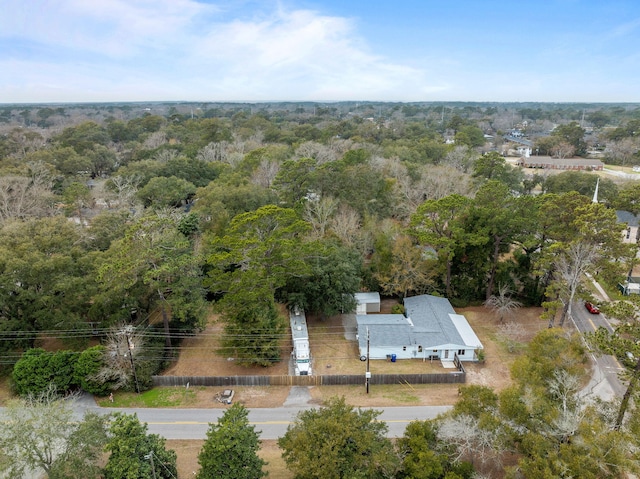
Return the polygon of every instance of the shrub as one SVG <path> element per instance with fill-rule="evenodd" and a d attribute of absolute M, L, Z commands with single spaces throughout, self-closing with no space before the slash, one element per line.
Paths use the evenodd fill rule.
<path fill-rule="evenodd" d="M 12 377 L 15 391 L 18 395 L 39 394 L 43 393 L 49 388 L 49 384 L 53 384 L 58 394 L 63 394 L 77 387 L 75 381 L 74 368 L 78 358 L 78 354 L 71 351 L 48 352 L 40 348 L 35 348 L 26 351 L 14 366 Z"/>
<path fill-rule="evenodd" d="M 105 396 L 112 388 L 112 382 L 97 378 L 98 373 L 104 365 L 103 357 L 105 349 L 104 346 L 98 345 L 84 350 L 80 355 L 75 365 L 74 372 L 74 377 L 75 383 L 79 385 L 83 390 L 89 393 L 101 396 Z"/>

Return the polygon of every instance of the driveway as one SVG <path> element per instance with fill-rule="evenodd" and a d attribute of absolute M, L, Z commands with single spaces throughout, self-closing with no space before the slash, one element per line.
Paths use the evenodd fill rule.
<path fill-rule="evenodd" d="M 356 341 L 357 329 L 356 314 L 343 314 L 343 321 L 344 333 L 345 339 L 352 341 Z"/>

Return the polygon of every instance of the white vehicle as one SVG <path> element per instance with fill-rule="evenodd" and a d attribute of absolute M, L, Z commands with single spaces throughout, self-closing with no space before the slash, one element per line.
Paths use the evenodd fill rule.
<path fill-rule="evenodd" d="M 308 333 L 305 314 L 297 308 L 290 312 L 290 320 L 293 344 L 293 351 L 292 353 L 294 361 L 295 375 L 311 375 L 310 353 Z"/>

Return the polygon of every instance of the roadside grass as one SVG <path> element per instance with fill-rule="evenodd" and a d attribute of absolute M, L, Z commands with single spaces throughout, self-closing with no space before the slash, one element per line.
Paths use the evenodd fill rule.
<path fill-rule="evenodd" d="M 436 384 L 412 385 L 400 383 L 393 385 L 381 385 L 371 384 L 367 395 L 363 377 L 363 385 L 325 386 L 311 388 L 312 403 L 319 407 L 332 397 L 344 397 L 347 404 L 356 407 L 363 407 L 382 408 L 386 406 L 417 405 L 444 405 L 453 404 L 458 396 L 458 391 L 461 384 Z"/>
<path fill-rule="evenodd" d="M 114 401 L 111 403 L 108 397 L 96 398 L 96 402 L 102 407 L 112 407 L 133 408 L 137 407 L 144 408 L 188 407 L 196 403 L 197 399 L 197 391 L 206 389 L 203 387 L 181 388 L 157 387 L 139 394 L 131 392 L 117 392 L 114 396 Z"/>

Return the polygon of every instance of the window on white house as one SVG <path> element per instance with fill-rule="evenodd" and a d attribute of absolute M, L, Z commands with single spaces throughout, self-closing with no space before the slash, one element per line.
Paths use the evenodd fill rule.
<path fill-rule="evenodd" d="M 462 350 L 458 350 L 458 355 L 461 356 L 465 354 L 465 350 L 461 349 Z"/>
<path fill-rule="evenodd" d="M 423 350 L 422 346 L 420 344 L 418 347 L 418 352 L 422 352 Z"/>
<path fill-rule="evenodd" d="M 403 346 L 403 351 L 406 351 L 406 346 Z"/>

